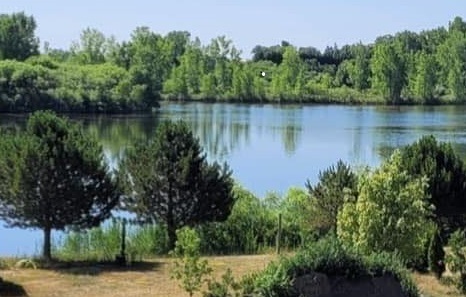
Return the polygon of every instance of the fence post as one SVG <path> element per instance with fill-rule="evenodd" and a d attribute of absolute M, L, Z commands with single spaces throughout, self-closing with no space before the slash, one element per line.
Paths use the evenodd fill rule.
<path fill-rule="evenodd" d="M 116 260 L 117 264 L 121 266 L 125 266 L 127 264 L 126 257 L 126 226 L 127 222 L 126 218 L 123 218 L 121 224 L 121 240 L 120 253 L 121 254 L 117 255 Z"/>
<path fill-rule="evenodd" d="M 276 239 L 276 252 L 278 255 L 280 254 L 281 244 L 282 220 L 282 215 L 283 214 L 279 213 L 278 218 L 278 229 Z"/>

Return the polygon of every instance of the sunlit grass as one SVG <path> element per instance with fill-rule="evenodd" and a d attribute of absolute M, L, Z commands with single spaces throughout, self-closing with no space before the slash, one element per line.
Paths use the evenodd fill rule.
<path fill-rule="evenodd" d="M 120 252 L 122 238 L 121 231 L 121 224 L 118 220 L 113 220 L 107 224 L 82 232 L 71 232 L 63 236 L 56 242 L 54 250 L 54 257 L 63 261 L 87 261 L 104 262 L 113 261 Z M 127 227 L 126 242 L 126 253 L 130 261 L 135 261 L 140 260 L 145 257 L 152 257 L 166 252 L 166 238 L 165 229 L 157 225 L 149 225 L 141 226 L 136 225 Z"/>

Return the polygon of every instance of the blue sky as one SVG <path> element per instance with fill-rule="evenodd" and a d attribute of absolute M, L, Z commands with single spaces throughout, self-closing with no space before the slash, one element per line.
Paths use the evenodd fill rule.
<path fill-rule="evenodd" d="M 50 0 L 42 1 L 20 0 L 2 0 L 0 12 L 7 13 L 22 11 L 34 15 L 38 23 L 37 34 L 42 42 L 49 41 L 52 47 L 68 48 L 73 40 L 77 40 L 82 29 L 89 27 L 97 28 L 107 35 L 113 34 L 119 40 L 127 40 L 132 30 L 138 26 L 146 25 L 156 32 L 163 34 L 173 30 L 186 30 L 206 43 L 216 36 L 225 35 L 247 56 L 255 45 L 274 45 L 286 40 L 297 46 L 314 46 L 322 50 L 326 45 L 354 43 L 360 41 L 365 43 L 372 42 L 378 36 L 405 30 L 419 31 L 445 25 L 457 15 L 466 19 L 466 2 L 462 0 L 389 0 L 354 0 L 335 0 L 331 1 L 295 0 L 280 1 L 276 0 L 178 0 L 150 1 L 146 0 L 116 1 L 85 0 L 75 1 Z"/>

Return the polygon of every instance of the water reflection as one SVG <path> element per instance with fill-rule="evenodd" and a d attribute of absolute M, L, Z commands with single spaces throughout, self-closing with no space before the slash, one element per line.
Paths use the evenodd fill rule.
<path fill-rule="evenodd" d="M 451 142 L 456 151 L 465 158 L 466 154 L 466 110 L 464 106 L 417 106 L 413 107 L 400 107 L 396 108 L 384 107 L 378 107 L 375 109 L 377 113 L 376 121 L 373 127 L 373 149 L 383 158 L 389 156 L 394 149 L 408 144 L 418 139 L 423 136 L 432 134 L 440 141 Z"/>
<path fill-rule="evenodd" d="M 251 134 L 250 128 L 251 116 L 251 110 L 245 106 L 236 106 L 221 104 L 166 104 L 154 115 L 161 120 L 169 119 L 172 120 L 185 120 L 191 128 L 194 134 L 199 138 L 200 142 L 210 159 L 216 160 L 220 162 L 226 161 L 228 157 L 234 150 L 242 148 L 249 145 Z"/>
<path fill-rule="evenodd" d="M 151 138 L 159 122 L 168 119 L 186 121 L 200 141 L 210 160 L 227 161 L 239 152 L 257 149 L 256 154 L 270 150 L 269 145 L 279 145 L 287 158 L 296 158 L 300 149 L 311 150 L 326 146 L 322 153 L 334 155 L 334 161 L 340 158 L 359 164 L 373 164 L 382 158 L 389 156 L 394 149 L 410 143 L 423 135 L 432 134 L 442 141 L 449 141 L 461 155 L 466 156 L 466 108 L 454 106 L 406 106 L 396 107 L 378 106 L 374 107 L 316 106 L 305 106 L 289 105 L 285 106 L 222 104 L 182 103 L 178 104 L 163 104 L 161 109 L 150 115 L 114 116 L 72 116 L 73 120 L 81 122 L 86 130 L 96 136 L 102 144 L 109 162 L 115 165 L 121 160 L 127 147 Z M 1 115 L 0 126 L 25 128 L 25 115 Z"/>

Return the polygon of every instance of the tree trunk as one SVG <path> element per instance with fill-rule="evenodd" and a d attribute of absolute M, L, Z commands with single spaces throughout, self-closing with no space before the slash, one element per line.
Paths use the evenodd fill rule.
<path fill-rule="evenodd" d="M 43 258 L 46 260 L 51 260 L 51 228 L 49 227 L 45 227 L 43 231 L 44 231 L 44 235 L 43 254 Z"/>
<path fill-rule="evenodd" d="M 175 248 L 176 238 L 176 228 L 175 226 L 171 224 L 167 224 L 168 245 L 168 250 L 171 251 Z"/>

